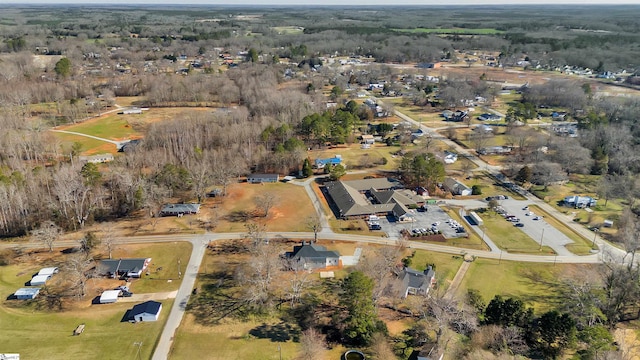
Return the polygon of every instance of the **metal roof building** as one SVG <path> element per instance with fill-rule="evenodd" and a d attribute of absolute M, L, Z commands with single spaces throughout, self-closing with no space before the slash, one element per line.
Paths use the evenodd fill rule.
<path fill-rule="evenodd" d="M 14 294 L 18 300 L 29 300 L 33 299 L 39 294 L 40 290 L 40 288 L 19 288 Z"/>

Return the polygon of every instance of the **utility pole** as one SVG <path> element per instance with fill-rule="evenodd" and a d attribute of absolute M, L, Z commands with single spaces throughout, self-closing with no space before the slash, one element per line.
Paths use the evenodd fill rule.
<path fill-rule="evenodd" d="M 596 228 L 592 231 L 594 231 L 594 236 L 591 248 L 594 249 L 596 241 L 597 234 L 599 230 L 599 229 Z"/>
<path fill-rule="evenodd" d="M 543 227 L 542 232 L 542 233 L 540 241 L 540 247 L 539 251 L 542 251 L 543 244 L 544 230 L 545 230 Z"/>
<path fill-rule="evenodd" d="M 182 260 L 178 259 L 178 278 L 181 279 L 181 261 Z"/>
<path fill-rule="evenodd" d="M 501 264 L 501 260 L 503 252 L 502 248 L 500 251 L 499 264 L 500 265 Z"/>
<path fill-rule="evenodd" d="M 138 347 L 136 355 L 135 359 L 136 358 L 137 360 L 141 360 L 141 347 L 143 343 L 144 342 L 134 342 L 133 345 Z"/>

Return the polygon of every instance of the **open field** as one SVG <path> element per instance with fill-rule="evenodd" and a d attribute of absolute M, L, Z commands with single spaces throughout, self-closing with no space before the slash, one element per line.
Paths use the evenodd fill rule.
<path fill-rule="evenodd" d="M 62 133 L 50 133 L 61 141 L 61 148 L 70 150 L 73 144 L 77 143 L 81 144 L 80 152 L 85 155 L 89 155 L 106 153 L 110 153 L 114 154 L 117 153 L 117 146 L 114 144 L 99 140 L 78 135 Z"/>
<path fill-rule="evenodd" d="M 306 222 L 309 217 L 315 214 L 315 210 L 303 187 L 284 183 L 268 183 L 260 184 L 239 183 L 231 185 L 228 189 L 228 195 L 222 198 L 221 202 L 215 201 L 215 210 L 220 219 L 215 231 L 220 232 L 246 232 L 245 224 L 247 219 L 251 219 L 266 226 L 266 231 L 309 231 Z M 253 213 L 256 209 L 254 198 L 269 192 L 275 196 L 276 201 L 267 218 L 259 217 L 253 217 Z"/>
<path fill-rule="evenodd" d="M 477 35 L 492 35 L 501 34 L 505 32 L 500 30 L 489 28 L 468 28 L 470 29 L 462 28 L 415 28 L 413 29 L 392 29 L 397 32 L 418 33 L 427 33 L 444 34 Z"/>
<path fill-rule="evenodd" d="M 91 119 L 78 124 L 58 127 L 59 130 L 71 131 L 95 136 L 112 140 L 123 140 L 142 136 L 141 134 L 134 130 L 128 121 L 133 115 L 125 115 L 109 114 L 99 118 Z"/>
<path fill-rule="evenodd" d="M 98 295 L 101 289 L 112 287 L 123 282 L 118 280 L 96 278 L 88 281 L 87 296 L 85 300 L 78 302 L 64 302 L 64 311 L 56 312 L 37 307 L 36 302 L 12 300 L 3 300 L 0 304 L 0 321 L 3 327 L 3 335 L 0 339 L 0 347 L 4 352 L 17 353 L 28 359 L 67 359 L 71 358 L 94 359 L 136 358 L 138 349 L 133 342 L 141 342 L 140 354 L 143 359 L 149 358 L 174 300 L 163 300 L 163 309 L 159 321 L 155 322 L 133 324 L 121 321 L 124 315 L 135 303 L 121 303 L 98 305 L 91 305 L 91 300 Z M 132 281 L 132 292 L 143 293 L 176 290 L 181 282 L 177 277 L 177 266 L 175 258 L 180 256 L 187 264 L 191 247 L 189 243 L 177 243 L 175 244 L 152 244 L 119 246 L 112 254 L 116 257 L 152 257 L 151 275 Z M 0 268 L 0 292 L 4 298 L 25 284 L 39 268 L 64 261 L 65 254 L 45 252 L 32 254 L 19 261 L 19 265 L 8 265 Z M 79 336 L 72 336 L 73 330 L 83 322 L 86 326 L 85 332 Z M 64 274 L 61 273 L 53 277 L 52 281 Z M 174 280 L 169 283 L 164 279 L 170 277 Z M 163 270 L 155 271 L 157 266 L 162 266 Z M 34 341 L 38 341 L 38 346 L 33 346 Z"/>
<path fill-rule="evenodd" d="M 571 278 L 581 281 L 598 281 L 598 265 L 551 264 L 523 263 L 484 259 L 476 259 L 471 265 L 462 282 L 458 293 L 458 297 L 464 297 L 468 289 L 478 290 L 487 304 L 496 295 L 500 295 L 518 298 L 533 306 L 538 311 L 544 311 L 553 308 L 563 301 L 559 296 L 560 283 L 564 278 Z"/>
<path fill-rule="evenodd" d="M 497 246 L 506 251 L 512 253 L 521 253 L 547 255 L 554 254 L 553 250 L 547 246 L 540 247 L 540 244 L 523 232 L 515 228 L 513 224 L 496 214 L 491 215 L 485 214 L 481 217 L 484 221 L 483 231 L 485 231 L 487 235 Z"/>
<path fill-rule="evenodd" d="M 304 30 L 304 28 L 297 26 L 279 26 L 271 28 L 279 34 L 285 34 L 289 35 L 296 34 L 302 34 Z"/>

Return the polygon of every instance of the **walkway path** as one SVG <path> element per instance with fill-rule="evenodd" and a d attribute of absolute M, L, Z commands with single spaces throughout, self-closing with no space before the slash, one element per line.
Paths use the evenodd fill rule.
<path fill-rule="evenodd" d="M 60 130 L 51 129 L 50 131 L 54 132 L 70 134 L 94 139 L 114 144 L 119 148 L 124 144 L 128 142 L 129 140 L 122 141 L 118 141 L 102 138 L 95 136 L 72 131 Z"/>
<path fill-rule="evenodd" d="M 463 261 L 452 281 L 444 296 L 445 299 L 453 299 L 457 292 L 465 275 L 469 268 L 471 263 L 470 261 Z"/>

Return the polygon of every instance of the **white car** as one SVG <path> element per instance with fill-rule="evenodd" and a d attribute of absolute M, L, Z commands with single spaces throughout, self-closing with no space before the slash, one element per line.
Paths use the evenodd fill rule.
<path fill-rule="evenodd" d="M 543 218 L 539 216 L 535 216 L 534 218 L 533 216 L 533 220 L 540 220 Z"/>

